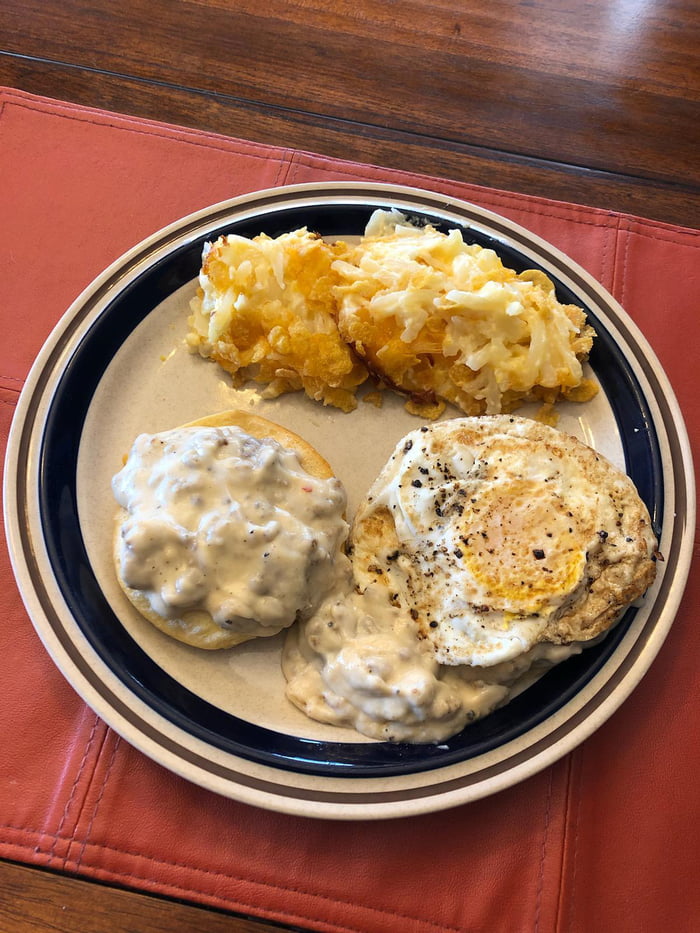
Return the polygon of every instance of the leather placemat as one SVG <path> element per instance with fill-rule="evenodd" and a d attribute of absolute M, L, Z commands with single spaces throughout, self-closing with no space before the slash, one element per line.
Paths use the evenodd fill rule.
<path fill-rule="evenodd" d="M 700 824 L 700 705 L 696 699 L 695 659 L 700 653 L 700 585 L 693 571 L 672 633 L 640 686 L 604 726 L 572 754 L 529 780 L 490 798 L 437 814 L 380 822 L 329 823 L 266 812 L 217 797 L 166 771 L 127 745 L 83 704 L 46 655 L 17 594 L 3 537 L 0 553 L 2 712 L 0 716 L 0 856 L 324 931 L 383 933 L 390 931 L 581 931 L 692 930 L 700 923 L 700 886 L 697 882 L 698 828 Z M 275 185 L 339 179 L 392 182 L 437 190 L 475 202 L 521 223 L 577 260 L 613 293 L 648 338 L 674 384 L 697 456 L 700 416 L 697 387 L 700 280 L 698 232 L 614 213 L 247 142 L 58 102 L 9 89 L 0 92 L 0 246 L 4 277 L 1 315 L 0 418 L 4 446 L 20 389 L 35 356 L 61 314 L 97 273 L 140 239 L 182 215 L 228 197 Z"/>

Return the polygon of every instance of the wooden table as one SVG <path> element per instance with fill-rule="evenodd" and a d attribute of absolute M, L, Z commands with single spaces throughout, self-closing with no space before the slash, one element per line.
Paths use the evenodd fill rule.
<path fill-rule="evenodd" d="M 695 227 L 700 219 L 700 65 L 700 9 L 694 0 L 659 0 L 655 5 L 626 0 L 494 0 L 468 3 L 449 0 L 309 0 L 223 3 L 216 0 L 128 0 L 118 4 L 97 0 L 88 6 L 59 0 L 5 0 L 0 7 L 0 84 L 103 108 L 259 141 L 625 212 Z M 262 933 L 279 927 L 11 864 L 0 863 L 0 929 L 16 931 L 170 931 Z"/>

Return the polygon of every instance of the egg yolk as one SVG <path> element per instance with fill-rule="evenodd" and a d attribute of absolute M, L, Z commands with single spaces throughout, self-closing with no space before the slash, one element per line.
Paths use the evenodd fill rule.
<path fill-rule="evenodd" d="M 536 615 L 557 607 L 579 582 L 586 562 L 585 547 L 573 511 L 555 490 L 549 491 L 540 483 L 519 479 L 485 488 L 464 513 L 463 558 L 466 567 L 483 592 L 484 601 L 492 608 L 519 614 Z"/>

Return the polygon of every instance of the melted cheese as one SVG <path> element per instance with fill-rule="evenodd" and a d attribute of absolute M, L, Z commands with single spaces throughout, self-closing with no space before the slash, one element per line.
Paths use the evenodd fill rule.
<path fill-rule="evenodd" d="M 503 412 L 528 397 L 552 400 L 575 389 L 589 399 L 596 389 L 583 378 L 582 362 L 591 348 L 593 333 L 581 308 L 558 301 L 553 283 L 541 270 L 528 270 L 519 274 L 505 266 L 494 250 L 465 242 L 459 229 L 442 232 L 432 226 L 412 227 L 399 212 L 376 211 L 372 216 L 361 242 L 350 247 L 331 264 L 341 281 L 334 291 L 338 300 L 338 325 L 343 338 L 357 346 L 373 372 L 380 374 L 388 384 L 425 399 L 434 394 L 471 414 Z"/>

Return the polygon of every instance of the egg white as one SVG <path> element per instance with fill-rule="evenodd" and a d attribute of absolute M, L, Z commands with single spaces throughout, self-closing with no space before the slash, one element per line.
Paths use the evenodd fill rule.
<path fill-rule="evenodd" d="M 594 451 L 569 436 L 528 419 L 507 416 L 444 421 L 412 432 L 399 443 L 357 514 L 351 538 L 355 571 L 360 587 L 381 580 L 389 600 L 408 609 L 422 637 L 430 641 L 440 664 L 489 666 L 516 658 L 543 640 L 559 644 L 593 637 L 616 616 L 606 606 L 625 606 L 631 586 L 647 587 L 655 544 L 646 510 L 630 480 Z M 613 593 L 610 566 L 616 571 Z"/>

